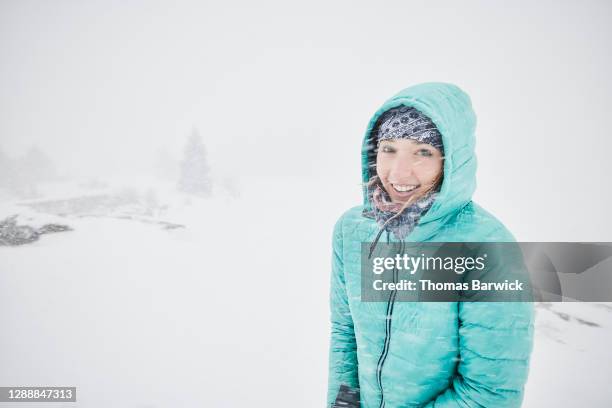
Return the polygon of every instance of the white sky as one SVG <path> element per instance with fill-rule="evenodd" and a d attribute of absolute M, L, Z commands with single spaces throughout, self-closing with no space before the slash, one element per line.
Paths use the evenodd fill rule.
<path fill-rule="evenodd" d="M 277 1 L 205 2 L 167 1 L 0 1 L 0 150 L 16 157 L 33 144 L 43 148 L 64 170 L 78 175 L 147 172 L 160 148 L 177 155 L 192 126 L 198 127 L 205 138 L 214 172 L 247 181 L 255 177 L 277 177 L 342 185 L 358 198 L 360 140 L 370 117 L 385 99 L 406 86 L 425 81 L 454 81 L 471 95 L 478 118 L 479 189 L 476 197 L 517 228 L 526 211 L 546 212 L 551 218 L 546 226 L 555 234 L 559 218 L 567 218 L 568 211 L 604 215 L 611 203 L 610 193 L 602 190 L 612 169 L 608 161 L 611 131 L 607 117 L 612 107 L 612 56 L 612 3 L 605 1 L 535 1 L 493 2 L 487 1 L 309 1 L 297 2 Z M 593 237 L 598 230 L 584 230 L 584 236 Z"/>

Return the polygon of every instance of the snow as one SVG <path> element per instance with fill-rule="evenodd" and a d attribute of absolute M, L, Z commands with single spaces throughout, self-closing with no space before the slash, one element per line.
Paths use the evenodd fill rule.
<path fill-rule="evenodd" d="M 122 407 L 241 406 L 247 401 L 257 406 L 281 406 L 288 398 L 306 406 L 317 406 L 323 402 L 326 378 L 328 257 L 333 219 L 322 219 L 315 222 L 307 216 L 293 218 L 291 209 L 260 199 L 262 190 L 276 186 L 252 186 L 239 200 L 220 195 L 213 199 L 201 199 L 175 194 L 162 220 L 187 225 L 187 228 L 165 229 L 156 224 L 114 217 L 121 209 L 111 208 L 108 215 L 80 213 L 61 217 L 39 214 L 18 205 L 3 205 L 2 212 L 8 215 L 20 208 L 21 218 L 58 218 L 75 230 L 41 237 L 39 241 L 25 246 L 0 248 L 0 309 L 0 324 L 3 329 L 0 358 L 0 384 L 76 386 L 79 407 Z"/>
<path fill-rule="evenodd" d="M 612 335 L 612 303 L 590 303 L 569 302 L 538 304 L 536 318 L 536 337 L 523 407 L 610 407 L 612 400 L 612 394 L 609 388 L 609 380 L 612 375 L 612 351 L 609 346 Z"/>
<path fill-rule="evenodd" d="M 335 203 L 333 208 L 323 200 L 292 205 L 305 197 L 326 196 L 325 188 L 303 179 L 255 182 L 241 188 L 239 196 L 218 190 L 211 198 L 197 198 L 175 192 L 175 186 L 159 184 L 148 187 L 131 187 L 131 199 L 117 205 L 69 206 L 84 197 L 117 196 L 126 190 L 109 183 L 93 191 L 82 184 L 61 187 L 27 204 L 66 200 L 70 212 L 59 215 L 39 211 L 55 207 L 40 205 L 38 211 L 17 201 L 4 201 L 0 206 L 0 218 L 18 213 L 20 222 L 40 225 L 49 221 L 71 225 L 73 231 L 45 235 L 32 244 L 0 248 L 0 326 L 3 334 L 0 341 L 0 385 L 76 386 L 78 407 L 155 407 L 324 406 L 329 334 L 328 294 L 331 230 L 345 203 Z M 602 407 L 611 405 L 606 380 L 612 376 L 612 352 L 607 344 L 612 336 L 612 306 L 606 304 L 558 303 L 538 305 L 535 344 L 524 407 L 588 406 Z M 146 201 L 147 191 L 154 191 L 156 202 Z M 184 227 L 165 229 L 167 223 Z M 18 403 L 23 408 L 37 404 Z"/>

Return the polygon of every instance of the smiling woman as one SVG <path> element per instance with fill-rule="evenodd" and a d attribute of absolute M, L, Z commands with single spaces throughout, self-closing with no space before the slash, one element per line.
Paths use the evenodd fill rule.
<path fill-rule="evenodd" d="M 376 142 L 374 152 L 376 152 L 375 173 L 368 181 L 367 185 L 371 200 L 374 204 L 373 213 L 382 230 L 389 227 L 398 238 L 404 238 L 414 227 L 420 218 L 429 208 L 434 201 L 443 178 L 443 169 L 444 149 L 441 135 L 432 120 L 413 107 L 402 106 L 390 109 L 383 114 L 373 132 Z"/>
<path fill-rule="evenodd" d="M 521 405 L 528 370 L 533 338 L 533 304 L 526 302 L 400 302 L 393 291 L 384 302 L 368 302 L 361 299 L 361 250 L 363 243 L 369 243 L 371 253 L 385 231 L 388 243 L 424 242 L 513 242 L 515 237 L 494 216 L 471 200 L 476 184 L 475 129 L 476 119 L 469 96 L 455 85 L 443 83 L 425 83 L 405 89 L 388 100 L 371 118 L 362 145 L 363 204 L 347 210 L 334 226 L 330 293 L 331 333 L 327 406 L 373 408 L 416 407 L 435 408 L 486 407 L 517 407 Z"/>

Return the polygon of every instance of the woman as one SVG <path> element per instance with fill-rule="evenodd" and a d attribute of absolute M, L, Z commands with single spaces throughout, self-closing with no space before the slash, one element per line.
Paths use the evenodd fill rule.
<path fill-rule="evenodd" d="M 469 97 L 455 85 L 443 83 L 425 83 L 405 89 L 386 101 L 370 120 L 363 142 L 362 155 L 363 205 L 351 208 L 340 217 L 334 228 L 330 301 L 332 321 L 327 406 L 360 406 L 364 408 L 437 407 L 516 407 L 521 405 L 533 338 L 533 304 L 517 302 L 395 302 L 390 297 L 387 303 L 361 302 L 361 242 L 370 242 L 374 244 L 383 237 L 389 242 L 511 242 L 515 239 L 501 222 L 471 200 L 476 185 L 475 128 L 476 120 Z"/>

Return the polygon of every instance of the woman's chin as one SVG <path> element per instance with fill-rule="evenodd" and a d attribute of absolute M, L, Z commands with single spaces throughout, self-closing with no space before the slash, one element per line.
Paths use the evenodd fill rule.
<path fill-rule="evenodd" d="M 390 195 L 391 198 L 394 203 L 403 205 L 404 204 L 409 201 L 413 202 L 417 200 L 421 195 L 422 194 L 418 191 L 414 191 L 406 194 L 400 194 L 396 192 Z"/>

